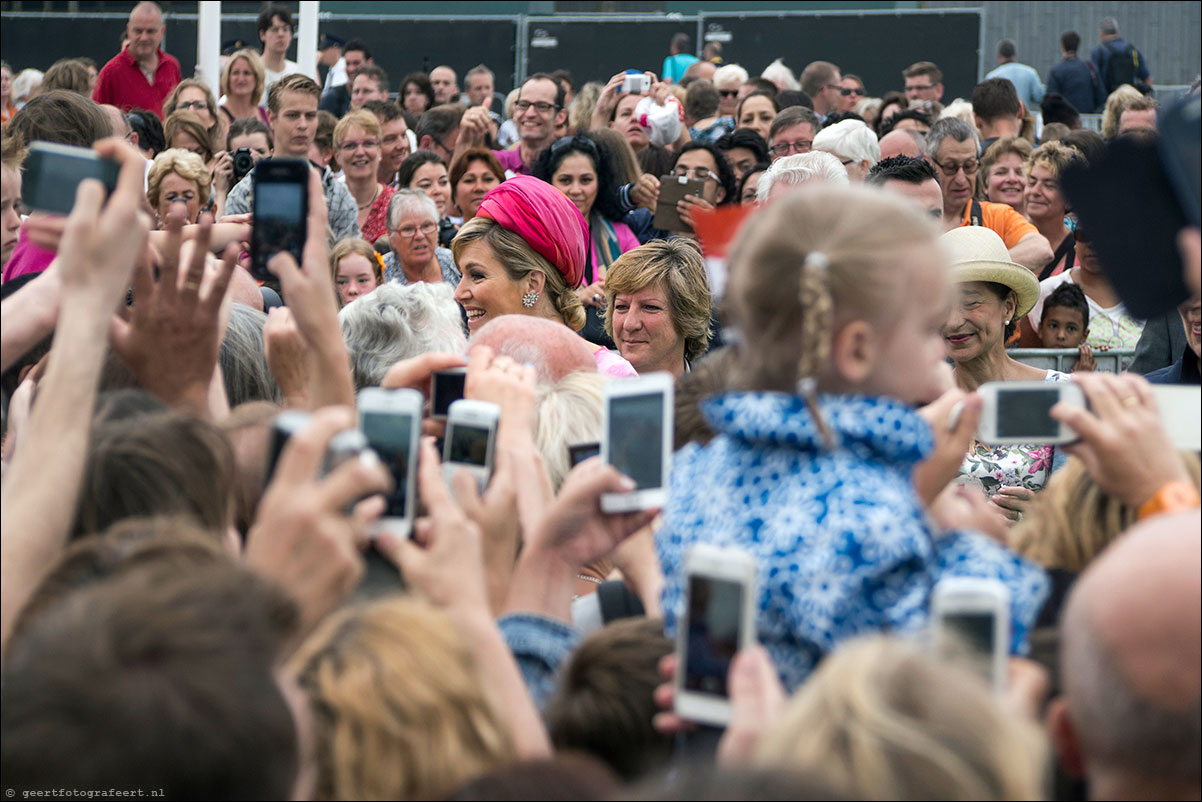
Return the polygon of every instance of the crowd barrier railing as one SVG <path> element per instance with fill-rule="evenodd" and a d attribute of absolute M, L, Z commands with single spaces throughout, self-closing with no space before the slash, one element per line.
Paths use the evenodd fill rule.
<path fill-rule="evenodd" d="M 1072 371 L 1080 356 L 1079 348 L 1060 349 L 1038 348 L 1007 349 L 1007 354 L 1015 360 L 1036 368 L 1056 370 L 1067 373 Z M 1099 372 L 1119 373 L 1127 371 L 1134 357 L 1134 349 L 1116 349 L 1101 351 L 1095 348 L 1091 351 Z"/>

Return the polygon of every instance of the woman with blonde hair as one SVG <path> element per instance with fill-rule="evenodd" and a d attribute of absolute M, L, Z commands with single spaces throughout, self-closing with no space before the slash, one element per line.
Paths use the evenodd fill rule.
<path fill-rule="evenodd" d="M 495 187 L 480 204 L 476 217 L 465 223 L 451 244 L 456 266 L 462 276 L 454 296 L 465 310 L 470 332 L 491 320 L 508 314 L 522 314 L 560 321 L 577 333 L 585 326 L 586 312 L 575 290 L 583 284 L 589 231 L 583 216 L 567 197 L 549 184 L 531 176 L 516 176 Z M 616 353 L 590 342 L 599 372 L 618 377 L 637 375 L 628 362 Z"/>
<path fill-rule="evenodd" d="M 981 157 L 977 177 L 977 195 L 990 202 L 1007 204 L 1021 214 L 1025 212 L 1024 190 L 1026 185 L 1025 166 L 1033 151 L 1032 145 L 1024 138 L 1007 136 L 998 139 L 989 146 Z"/>
<path fill-rule="evenodd" d="M 227 151 L 221 149 L 219 141 L 214 141 L 202 118 L 191 111 L 180 109 L 168 116 L 164 124 L 164 137 L 167 148 L 185 149 L 199 156 L 208 170 L 212 184 L 212 193 L 216 216 L 223 214 L 226 198 L 233 184 L 233 167 L 232 158 Z"/>
<path fill-rule="evenodd" d="M 201 81 L 189 78 L 182 81 L 176 86 L 163 104 L 163 118 L 169 118 L 176 110 L 189 111 L 198 117 L 206 127 L 211 142 L 219 149 L 226 139 L 227 126 L 218 109 L 218 103 L 209 87 Z"/>
<path fill-rule="evenodd" d="M 358 207 L 358 224 L 364 239 L 372 243 L 386 235 L 389 204 L 395 190 L 378 181 L 378 170 L 382 155 L 381 146 L 381 126 L 378 117 L 370 111 L 361 109 L 350 111 L 337 122 L 333 134 L 333 144 L 343 171 L 346 185 Z"/>
<path fill-rule="evenodd" d="M 1057 141 L 1048 141 L 1030 154 L 1023 168 L 1025 179 L 1024 201 L 1026 215 L 1053 248 L 1053 259 L 1036 275 L 1041 281 L 1075 267 L 1075 236 L 1064 222 L 1069 210 L 1067 201 L 1060 188 L 1060 179 L 1065 169 L 1073 163 L 1085 163 L 1085 158 L 1079 150 Z M 1027 328 L 1025 323 L 1020 328 Z"/>
<path fill-rule="evenodd" d="M 1123 112 L 1131 103 L 1144 97 L 1137 89 L 1129 84 L 1123 84 L 1117 88 L 1108 96 L 1102 113 L 1101 126 L 1101 136 L 1108 142 L 1116 137 Z"/>
<path fill-rule="evenodd" d="M 916 645 L 896 638 L 873 637 L 848 643 L 826 659 L 802 689 L 791 700 L 756 750 L 755 763 L 761 767 L 799 770 L 855 798 L 876 799 L 993 800 L 1043 800 L 1048 758 L 1045 740 L 1036 724 L 1003 707 L 984 682 L 966 666 L 938 662 Z"/>
<path fill-rule="evenodd" d="M 222 73 L 220 83 L 222 95 L 219 102 L 221 110 L 230 122 L 240 118 L 255 117 L 269 125 L 267 111 L 260 103 L 266 84 L 266 73 L 260 56 L 255 50 L 243 49 L 235 52 L 229 59 Z"/>
<path fill-rule="evenodd" d="M 179 148 L 172 148 L 160 152 L 151 165 L 147 174 L 147 200 L 156 217 L 159 229 L 165 227 L 170 209 L 177 203 L 184 204 L 186 223 L 196 223 L 199 212 L 208 207 L 210 196 L 210 174 L 200 157 L 190 151 Z"/>
<path fill-rule="evenodd" d="M 326 619 L 294 654 L 286 669 L 308 699 L 314 722 L 316 777 L 314 797 L 319 800 L 352 799 L 393 799 L 408 800 L 440 798 L 462 784 L 514 761 L 515 750 L 505 727 L 486 696 L 468 650 L 450 618 L 422 601 L 392 598 L 344 609 Z"/>

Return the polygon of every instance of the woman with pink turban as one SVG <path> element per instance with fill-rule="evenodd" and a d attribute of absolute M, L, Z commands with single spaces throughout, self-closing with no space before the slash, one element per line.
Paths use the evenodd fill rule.
<path fill-rule="evenodd" d="M 565 196 L 549 184 L 529 176 L 516 176 L 496 186 L 481 202 L 476 217 L 464 224 L 450 246 L 462 276 L 454 296 L 466 312 L 469 329 L 474 331 L 488 321 L 507 314 L 524 314 L 560 321 L 579 333 L 585 324 L 586 312 L 575 292 L 584 279 L 588 226 L 579 211 Z M 632 366 L 616 353 L 590 343 L 600 373 L 623 378 L 637 375 Z"/>

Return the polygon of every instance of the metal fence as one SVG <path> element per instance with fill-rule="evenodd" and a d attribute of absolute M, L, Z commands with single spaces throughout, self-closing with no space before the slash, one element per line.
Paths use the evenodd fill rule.
<path fill-rule="evenodd" d="M 1056 370 L 1067 373 L 1071 372 L 1080 357 L 1079 349 L 1020 348 L 1022 349 L 1007 349 L 1007 353 L 1011 358 L 1035 368 Z M 1134 357 L 1134 349 L 1116 349 L 1107 351 L 1093 350 L 1093 356 L 1099 372 L 1119 373 L 1127 371 Z"/>

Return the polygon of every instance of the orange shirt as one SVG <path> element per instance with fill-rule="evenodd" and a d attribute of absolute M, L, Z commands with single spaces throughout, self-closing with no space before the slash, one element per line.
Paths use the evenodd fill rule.
<path fill-rule="evenodd" d="M 1006 204 L 981 201 L 979 203 L 982 213 L 982 225 L 992 230 L 1000 236 L 1008 249 L 1015 247 L 1022 238 L 1030 233 L 1038 233 L 1036 227 L 1010 206 Z M 965 205 L 961 226 L 971 225 L 970 217 L 972 201 Z"/>

